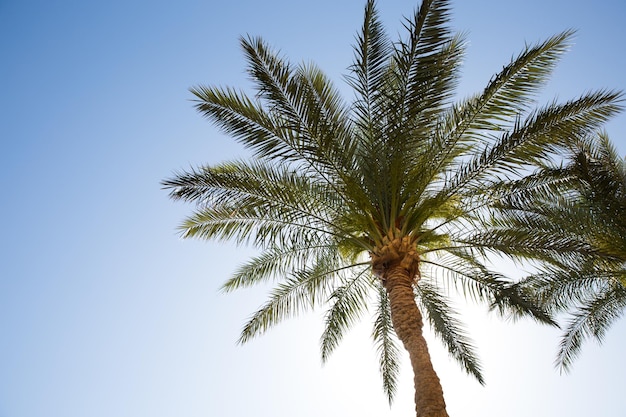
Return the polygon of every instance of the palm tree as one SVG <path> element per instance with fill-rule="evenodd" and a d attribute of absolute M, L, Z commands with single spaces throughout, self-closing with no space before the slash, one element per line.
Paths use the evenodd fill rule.
<path fill-rule="evenodd" d="M 399 340 L 408 353 L 414 373 L 416 416 L 447 416 L 442 387 L 432 364 L 423 332 L 423 313 L 434 331 L 465 371 L 484 382 L 473 346 L 449 301 L 450 292 L 456 290 L 509 315 L 530 315 L 543 323 L 552 321 L 530 298 L 498 273 L 487 268 L 484 254 L 491 248 L 479 241 L 483 214 L 492 201 L 543 185 L 542 180 L 523 183 L 529 167 L 544 161 L 563 136 L 577 136 L 597 127 L 616 111 L 617 94 L 609 92 L 590 93 L 563 104 L 554 103 L 533 110 L 534 97 L 569 44 L 573 32 L 567 31 L 533 46 L 528 46 L 496 75 L 481 93 L 454 104 L 453 100 L 465 43 L 463 37 L 449 31 L 449 0 L 425 0 L 405 23 L 406 37 L 391 43 L 380 23 L 373 0 L 365 6 L 364 23 L 356 41 L 354 61 L 347 79 L 356 96 L 349 105 L 315 65 L 294 65 L 276 55 L 261 38 L 242 38 L 241 43 L 256 91 L 254 97 L 232 88 L 200 86 L 192 89 L 198 111 L 253 152 L 253 158 L 186 170 L 163 182 L 172 198 L 197 203 L 197 209 L 181 226 L 183 236 L 253 245 L 261 252 L 239 268 L 223 286 L 225 292 L 273 280 L 275 286 L 266 303 L 255 312 L 242 331 L 240 342 L 246 342 L 284 319 L 323 304 L 327 309 L 320 350 L 324 361 L 335 348 L 347 330 L 371 308 L 375 316 L 372 335 L 378 350 L 384 389 L 391 402 L 397 383 Z"/>
<path fill-rule="evenodd" d="M 605 133 L 602 132 L 570 143 L 568 163 L 564 166 L 552 168 L 552 174 L 567 180 L 562 183 L 560 193 L 565 198 L 540 202 L 541 209 L 534 211 L 534 232 L 543 231 L 548 235 L 555 236 L 554 224 L 560 224 L 559 236 L 570 244 L 558 259 L 549 256 L 540 271 L 517 284 L 526 290 L 537 294 L 542 305 L 555 313 L 567 312 L 568 317 L 556 361 L 557 366 L 564 370 L 569 370 L 585 339 L 592 337 L 601 342 L 607 330 L 626 311 L 626 161 L 619 156 Z"/>

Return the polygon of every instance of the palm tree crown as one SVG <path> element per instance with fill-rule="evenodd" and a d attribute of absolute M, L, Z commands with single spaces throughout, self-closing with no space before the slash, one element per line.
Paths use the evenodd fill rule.
<path fill-rule="evenodd" d="M 293 65 L 277 55 L 259 38 L 242 38 L 241 43 L 255 89 L 255 96 L 230 88 L 200 86 L 192 89 L 198 111 L 254 152 L 251 160 L 230 162 L 184 171 L 163 182 L 173 198 L 196 203 L 198 208 L 182 225 L 183 236 L 253 244 L 261 253 L 240 267 L 222 288 L 227 291 L 276 279 L 270 298 L 246 323 L 239 341 L 248 341 L 284 319 L 319 305 L 328 306 L 321 342 L 322 359 L 326 359 L 349 328 L 371 308 L 375 316 L 373 337 L 378 349 L 384 389 L 391 400 L 396 388 L 400 340 L 409 354 L 415 377 L 417 416 L 447 416 L 440 382 L 432 367 L 422 332 L 422 312 L 451 354 L 466 371 L 483 383 L 481 370 L 472 345 L 449 302 L 449 291 L 454 289 L 510 314 L 528 314 L 545 323 L 552 320 L 499 274 L 484 266 L 484 253 L 501 248 L 480 241 L 482 216 L 493 201 L 531 189 L 549 188 L 550 178 L 525 179 L 529 167 L 543 162 L 563 136 L 578 137 L 596 128 L 616 111 L 618 94 L 608 91 L 589 93 L 574 100 L 533 109 L 535 96 L 570 43 L 570 30 L 527 48 L 496 74 L 481 93 L 454 104 L 453 100 L 465 44 L 463 37 L 449 31 L 449 0 L 426 0 L 404 24 L 407 36 L 391 43 L 380 24 L 373 0 L 365 6 L 364 23 L 358 35 L 348 81 L 355 93 L 354 101 L 346 103 L 329 80 L 315 65 Z"/>

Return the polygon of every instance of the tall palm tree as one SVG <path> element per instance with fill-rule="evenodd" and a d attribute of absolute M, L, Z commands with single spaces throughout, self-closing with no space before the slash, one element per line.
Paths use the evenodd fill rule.
<path fill-rule="evenodd" d="M 328 306 L 321 342 L 322 359 L 326 359 L 349 328 L 371 308 L 375 316 L 373 338 L 378 350 L 384 389 L 391 402 L 397 383 L 399 340 L 408 352 L 414 375 L 416 416 L 447 416 L 441 383 L 433 368 L 423 333 L 423 313 L 434 331 L 462 367 L 482 383 L 481 369 L 472 344 L 449 301 L 450 292 L 456 290 L 510 315 L 528 314 L 540 321 L 551 322 L 550 318 L 502 275 L 485 267 L 485 252 L 491 248 L 479 241 L 483 213 L 492 201 L 544 185 L 549 179 L 523 183 L 528 167 L 542 162 L 563 136 L 577 136 L 597 127 L 616 111 L 617 94 L 609 92 L 590 93 L 563 104 L 554 103 L 533 110 L 534 97 L 569 44 L 572 33 L 568 31 L 525 49 L 495 76 L 481 93 L 454 104 L 453 100 L 464 48 L 464 39 L 449 30 L 449 0 L 425 0 L 404 25 L 407 36 L 391 43 L 381 25 L 373 0 L 365 6 L 364 23 L 356 41 L 354 61 L 347 79 L 356 97 L 347 105 L 330 81 L 313 65 L 293 65 L 279 57 L 259 37 L 240 40 L 256 92 L 253 97 L 232 88 L 193 87 L 197 110 L 252 151 L 253 158 L 191 169 L 163 182 L 173 198 L 197 203 L 197 210 L 182 223 L 182 236 L 252 244 L 261 252 L 239 268 L 223 286 L 225 292 L 272 280 L 276 284 L 266 303 L 255 312 L 242 331 L 240 342 L 246 342 L 284 319 L 320 305 Z"/>
<path fill-rule="evenodd" d="M 570 242 L 558 258 L 548 257 L 540 272 L 529 277 L 517 285 L 538 295 L 538 300 L 547 309 L 556 313 L 567 312 L 567 319 L 556 362 L 562 370 L 568 370 L 579 353 L 584 340 L 592 337 L 601 342 L 607 330 L 626 310 L 626 160 L 619 156 L 605 133 L 601 132 L 569 143 L 568 161 L 565 166 L 551 169 L 552 174 L 566 180 L 561 183 L 561 199 L 533 201 L 540 208 L 532 212 L 534 234 L 543 231 L 549 236 L 556 234 L 554 224 L 560 224 L 558 234 L 562 240 Z"/>

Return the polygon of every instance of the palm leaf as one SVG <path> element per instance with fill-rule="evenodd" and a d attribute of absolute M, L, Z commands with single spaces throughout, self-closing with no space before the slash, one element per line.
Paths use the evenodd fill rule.
<path fill-rule="evenodd" d="M 325 362 L 340 342 L 346 331 L 350 329 L 360 318 L 367 309 L 369 285 L 364 278 L 370 276 L 370 268 L 366 267 L 360 271 L 356 273 L 343 284 L 337 286 L 331 293 L 329 302 L 331 305 L 327 311 L 325 317 L 325 328 L 321 338 L 321 353 L 322 361 Z"/>
<path fill-rule="evenodd" d="M 439 290 L 431 284 L 421 280 L 419 285 L 415 288 L 423 311 L 427 312 L 428 320 L 435 333 L 447 348 L 449 353 L 469 375 L 473 375 L 481 385 L 485 385 L 479 361 L 474 351 L 474 347 L 472 343 L 456 317 L 458 314 L 454 311 L 448 298 L 440 294 Z"/>
<path fill-rule="evenodd" d="M 566 371 L 570 369 L 573 361 L 579 353 L 583 342 L 586 338 L 593 337 L 599 342 L 601 342 L 607 330 L 614 321 L 621 317 L 626 307 L 626 288 L 621 285 L 617 286 L 612 286 L 605 290 L 598 293 L 581 308 L 572 315 L 562 339 L 557 357 L 557 363 L 562 369 Z"/>
<path fill-rule="evenodd" d="M 294 272 L 292 276 L 278 284 L 271 292 L 267 302 L 253 314 L 244 327 L 239 338 L 239 343 L 245 343 L 253 338 L 262 334 L 270 328 L 283 320 L 297 315 L 305 311 L 313 309 L 317 304 L 321 304 L 326 301 L 334 280 L 346 268 L 337 268 L 336 253 L 330 253 L 317 259 L 315 264 L 300 271 Z"/>
<path fill-rule="evenodd" d="M 391 318 L 390 304 L 387 293 L 382 285 L 378 285 L 378 300 L 372 336 L 379 356 L 379 369 L 381 374 L 383 385 L 383 390 L 387 395 L 390 405 L 397 390 L 398 377 L 399 371 L 399 362 L 400 352 L 396 338 Z"/>

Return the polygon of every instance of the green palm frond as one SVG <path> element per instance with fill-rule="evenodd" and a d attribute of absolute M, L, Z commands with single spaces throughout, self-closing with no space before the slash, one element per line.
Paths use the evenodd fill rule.
<path fill-rule="evenodd" d="M 481 95 L 469 101 L 469 107 L 478 111 L 477 117 L 473 119 L 472 129 L 493 129 L 494 125 L 486 121 L 490 119 L 505 121 L 529 110 L 535 96 L 551 75 L 561 56 L 569 49 L 574 32 L 569 29 L 533 46 L 528 46 L 496 75 L 491 80 Z"/>
<path fill-rule="evenodd" d="M 236 201 L 238 205 L 261 204 L 278 202 L 298 210 L 337 213 L 342 202 L 338 200 L 334 190 L 327 188 L 321 183 L 316 183 L 309 177 L 304 175 L 300 172 L 282 164 L 269 164 L 258 161 L 245 162 L 240 160 L 216 165 L 212 167 L 203 167 L 179 174 L 174 179 L 163 182 L 166 187 L 171 188 L 170 194 L 171 198 L 194 202 L 199 206 L 218 205 L 225 201 Z"/>
<path fill-rule="evenodd" d="M 290 65 L 275 55 L 263 41 L 258 39 L 242 39 L 242 46 L 249 63 L 249 71 L 252 77 L 257 83 L 258 96 L 266 101 L 268 112 L 279 120 L 278 127 L 289 146 L 297 153 L 299 162 L 305 168 L 324 177 L 335 174 L 344 168 L 341 163 L 352 149 L 342 101 L 336 90 L 325 76 L 313 66 L 292 69 Z"/>
<path fill-rule="evenodd" d="M 287 242 L 291 241 L 310 242 L 315 240 L 317 234 L 325 234 L 342 237 L 350 236 L 348 232 L 339 230 L 337 223 L 333 220 L 341 209 L 340 202 L 336 200 L 336 194 L 319 183 L 313 183 L 310 178 L 288 168 L 256 163 L 233 162 L 180 175 L 164 184 L 172 188 L 171 195 L 176 198 L 194 201 L 200 205 L 196 213 L 188 218 L 180 228 L 187 237 L 211 238 L 227 240 L 232 239 L 240 243 L 251 242 L 259 246 L 279 241 Z"/>
<path fill-rule="evenodd" d="M 378 301 L 376 307 L 376 313 L 372 335 L 379 358 L 379 368 L 382 379 L 384 392 L 387 394 L 390 405 L 397 390 L 397 384 L 398 380 L 400 351 L 393 326 L 391 316 L 390 305 L 388 295 L 383 286 L 378 284 Z"/>
<path fill-rule="evenodd" d="M 393 122 L 399 124 L 388 126 L 392 129 L 406 129 L 404 123 L 410 124 L 409 129 L 415 133 L 406 139 L 410 143 L 425 137 L 424 132 L 431 132 L 439 113 L 452 97 L 458 74 L 459 65 L 464 53 L 462 37 L 451 34 L 448 24 L 450 17 L 449 0 L 432 0 L 423 2 L 411 19 L 406 19 L 404 26 L 408 34 L 408 39 L 398 41 L 394 46 L 394 50 L 391 80 L 394 88 L 390 98 L 395 115 Z"/>
<path fill-rule="evenodd" d="M 371 271 L 368 264 L 364 265 L 354 265 L 361 267 L 361 272 L 356 272 L 346 280 L 344 284 L 338 285 L 332 292 L 328 301 L 330 306 L 325 315 L 325 328 L 321 337 L 321 352 L 322 362 L 326 362 L 331 354 L 339 344 L 345 333 L 348 330 L 360 319 L 363 313 L 367 311 L 369 290 L 372 288 L 367 279 L 370 275 Z"/>
<path fill-rule="evenodd" d="M 451 306 L 451 301 L 440 293 L 440 290 L 433 285 L 422 280 L 416 288 L 418 299 L 423 309 L 427 314 L 428 320 L 435 333 L 446 347 L 449 353 L 469 375 L 472 375 L 482 386 L 485 383 L 479 361 L 474 351 L 474 347 L 468 336 L 457 318 L 458 315 Z"/>
<path fill-rule="evenodd" d="M 583 342 L 586 338 L 593 337 L 601 343 L 607 330 L 616 320 L 622 316 L 626 308 L 626 288 L 622 285 L 612 286 L 596 293 L 580 308 L 574 312 L 572 317 L 569 321 L 561 342 L 556 362 L 561 369 L 566 371 L 570 369 L 573 361 L 578 355 Z"/>
<path fill-rule="evenodd" d="M 499 273 L 490 270 L 477 261 L 476 257 L 466 248 L 446 248 L 447 255 L 441 255 L 435 260 L 422 260 L 423 266 L 431 268 L 425 271 L 425 275 L 431 277 L 443 277 L 446 283 L 445 288 L 454 289 L 466 298 L 487 304 L 491 310 L 497 311 L 500 315 L 513 319 L 524 317 L 529 317 L 543 324 L 556 325 L 549 309 L 537 301 L 531 291 L 524 287 L 519 287 L 513 284 L 510 279 Z"/>
<path fill-rule="evenodd" d="M 225 132 L 241 142 L 259 156 L 289 160 L 296 160 L 299 156 L 299 151 L 289 136 L 284 132 L 280 122 L 266 112 L 260 101 L 248 98 L 244 93 L 235 91 L 229 88 L 223 88 L 199 86 L 190 89 L 197 99 L 196 109 Z"/>
<path fill-rule="evenodd" d="M 315 242 L 319 240 L 320 235 L 329 233 L 325 226 L 317 222 L 310 223 L 311 218 L 305 214 L 275 205 L 241 207 L 233 204 L 229 205 L 224 204 L 219 207 L 210 207 L 199 210 L 187 218 L 180 227 L 184 238 L 190 238 L 209 239 L 225 241 L 232 241 L 238 244 L 251 244 L 257 247 L 279 244 L 290 244 L 296 242 Z"/>
<path fill-rule="evenodd" d="M 596 250 L 569 226 L 579 227 L 574 223 L 560 222 L 554 222 L 540 214 L 517 211 L 512 211 L 505 217 L 492 220 L 492 229 L 469 237 L 464 242 L 487 252 L 504 254 L 512 258 L 525 259 L 535 259 L 562 265 L 567 261 L 579 259 L 596 254 Z M 544 214 L 549 212 L 550 216 L 559 214 L 561 210 L 542 210 Z"/>
<path fill-rule="evenodd" d="M 342 267 L 337 267 L 336 253 L 329 253 L 324 257 L 319 257 L 314 264 L 299 271 L 294 272 L 292 276 L 278 283 L 271 292 L 267 302 L 253 314 L 244 327 L 239 338 L 239 343 L 245 343 L 262 334 L 270 328 L 283 320 L 313 309 L 316 305 L 325 303 L 331 293 L 334 283 L 339 275 L 352 266 Z"/>
<path fill-rule="evenodd" d="M 437 163 L 449 162 L 448 154 L 460 150 L 465 151 L 474 148 L 470 145 L 476 141 L 483 141 L 485 132 L 495 132 L 506 130 L 506 126 L 517 119 L 518 115 L 524 113 L 528 110 L 533 97 L 544 83 L 554 69 L 558 57 L 568 49 L 572 31 L 566 31 L 532 47 L 528 47 L 491 79 L 488 85 L 481 94 L 469 98 L 451 106 L 440 125 L 444 131 L 446 140 L 442 141 L 443 147 L 435 153 L 438 157 Z"/>
<path fill-rule="evenodd" d="M 511 131 L 504 134 L 492 145 L 487 146 L 484 151 L 460 166 L 455 177 L 450 183 L 450 188 L 453 193 L 460 189 L 469 188 L 482 189 L 485 176 L 492 177 L 499 174 L 510 175 L 519 175 L 522 169 L 530 165 L 537 165 L 557 150 L 558 138 L 573 138 L 585 136 L 594 130 L 622 108 L 616 103 L 621 97 L 621 93 L 601 91 L 589 94 L 561 105 L 554 103 L 530 114 L 526 121 L 516 123 Z"/>
<path fill-rule="evenodd" d="M 240 266 L 222 286 L 221 289 L 225 292 L 231 292 L 237 289 L 249 287 L 272 280 L 276 280 L 280 277 L 292 275 L 295 271 L 302 270 L 309 264 L 309 260 L 322 256 L 325 251 L 334 249 L 332 244 L 324 240 L 317 242 L 310 242 L 296 246 L 289 247 L 285 246 L 273 246 L 268 248 L 259 255 L 252 258 L 247 262 Z"/>
<path fill-rule="evenodd" d="M 314 160 L 317 165 L 331 165 L 330 169 L 324 174 L 341 178 L 345 181 L 354 168 L 354 157 L 356 150 L 356 146 L 348 116 L 348 109 L 345 104 L 342 97 L 322 71 L 312 64 L 298 67 L 295 78 L 303 91 L 303 100 L 298 108 L 309 135 L 314 143 L 315 158 Z"/>
<path fill-rule="evenodd" d="M 541 210 L 547 205 L 549 210 L 557 210 L 559 204 L 571 205 L 571 189 L 576 185 L 578 181 L 570 170 L 559 167 L 544 167 L 540 170 L 532 173 L 520 179 L 510 180 L 495 180 L 485 183 L 484 193 L 478 197 L 486 204 L 499 210 L 514 210 L 531 212 Z"/>
<path fill-rule="evenodd" d="M 572 170 L 583 182 L 579 188 L 582 200 L 581 205 L 582 209 L 587 210 L 594 225 L 593 243 L 605 254 L 622 261 L 626 260 L 626 223 L 624 214 L 626 210 L 626 160 L 619 156 L 605 133 L 601 132 L 596 135 L 588 137 L 578 143 L 572 158 Z"/>
<path fill-rule="evenodd" d="M 620 286 L 620 277 L 626 275 L 626 270 L 621 272 L 610 265 L 592 264 L 581 262 L 576 267 L 570 263 L 565 267 L 544 267 L 540 272 L 531 275 L 515 285 L 520 286 L 522 291 L 533 294 L 538 303 L 553 312 L 567 312 L 573 305 L 577 306 L 584 305 L 591 295 L 603 291 L 609 286 Z"/>
<path fill-rule="evenodd" d="M 430 256 L 422 259 L 422 275 L 425 277 L 436 277 L 440 278 L 448 290 L 454 289 L 464 297 L 476 302 L 483 302 L 490 303 L 492 300 L 488 285 L 483 285 L 494 279 L 492 273 L 482 266 L 472 261 L 466 262 L 467 254 L 463 254 L 463 248 L 447 248 L 447 254 L 440 254 L 435 258 Z"/>
<path fill-rule="evenodd" d="M 383 88 L 384 78 L 388 70 L 388 60 L 390 53 L 390 42 L 385 33 L 381 23 L 373 0 L 368 0 L 364 15 L 364 22 L 361 32 L 357 35 L 356 44 L 354 48 L 354 62 L 350 68 L 350 73 L 347 77 L 348 84 L 354 89 L 357 96 L 354 105 L 355 123 L 359 130 L 366 133 L 375 130 L 372 124 L 377 122 L 373 115 L 377 112 L 375 103 L 379 102 L 379 97 L 385 89 Z"/>

